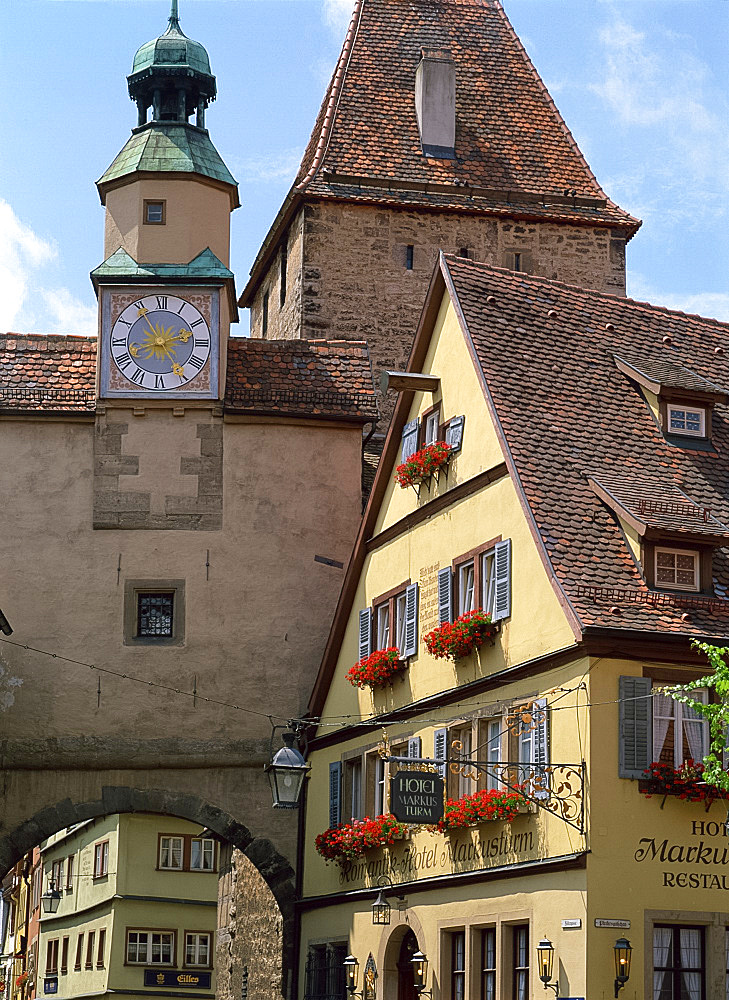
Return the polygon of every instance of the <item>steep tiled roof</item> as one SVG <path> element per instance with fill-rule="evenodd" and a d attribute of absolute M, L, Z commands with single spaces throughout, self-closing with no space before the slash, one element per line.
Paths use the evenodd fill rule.
<path fill-rule="evenodd" d="M 364 423 L 377 419 L 378 413 L 367 344 L 359 342 L 335 341 L 268 341 L 243 338 L 229 340 L 225 403 L 228 412 L 253 412 L 355 420 Z"/>
<path fill-rule="evenodd" d="M 296 179 L 310 194 L 355 196 L 371 200 L 387 197 L 434 206 L 529 213 L 624 226 L 633 233 L 639 223 L 609 201 L 587 164 L 497 0 L 358 0 L 350 30 Z M 456 160 L 423 156 L 414 103 L 416 69 L 423 49 L 445 49 L 450 53 L 456 68 Z"/>
<path fill-rule="evenodd" d="M 627 351 L 615 356 L 616 363 L 624 372 L 655 392 L 664 387 L 684 389 L 691 393 L 713 394 L 727 395 L 727 391 L 723 389 L 682 365 L 669 359 L 653 356 L 646 352 L 644 357 L 633 349 L 632 353 Z"/>
<path fill-rule="evenodd" d="M 67 336 L 40 336 L 9 333 L 0 335 L 0 411 L 81 412 L 93 412 L 95 407 L 96 338 L 87 338 Z"/>
<path fill-rule="evenodd" d="M 665 503 L 676 503 L 676 509 L 659 511 L 660 496 L 654 493 L 642 513 L 655 527 L 680 531 L 691 504 L 710 511 L 712 533 L 724 534 L 729 512 L 729 407 L 722 403 L 714 405 L 712 451 L 696 451 L 673 446 L 663 436 L 638 387 L 615 366 L 614 355 L 665 359 L 666 363 L 683 367 L 716 386 L 729 384 L 729 325 L 536 277 L 530 277 L 448 256 L 442 259 L 446 277 L 454 291 L 499 424 L 511 469 L 533 514 L 541 543 L 559 584 L 581 625 L 717 636 L 729 634 L 729 547 L 717 548 L 712 567 L 717 600 L 652 593 L 647 589 L 613 510 L 596 494 L 589 475 L 609 486 L 640 518 L 639 503 L 649 483 L 660 484 Z"/>

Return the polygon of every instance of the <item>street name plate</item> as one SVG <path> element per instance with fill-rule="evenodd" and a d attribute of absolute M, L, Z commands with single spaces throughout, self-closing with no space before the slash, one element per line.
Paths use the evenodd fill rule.
<path fill-rule="evenodd" d="M 618 919 L 595 918 L 595 928 L 609 928 L 630 929 L 630 920 Z"/>
<path fill-rule="evenodd" d="M 391 780 L 390 797 L 391 811 L 399 822 L 415 824 L 435 824 L 444 816 L 444 782 L 440 775 L 431 771 L 404 770 L 396 773 Z"/>
<path fill-rule="evenodd" d="M 563 929 L 577 929 L 581 928 L 582 924 L 581 918 L 577 918 L 575 919 L 565 919 L 561 921 L 561 925 Z"/>

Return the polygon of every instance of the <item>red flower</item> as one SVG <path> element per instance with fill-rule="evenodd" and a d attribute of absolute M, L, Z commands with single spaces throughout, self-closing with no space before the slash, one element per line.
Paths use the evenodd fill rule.
<path fill-rule="evenodd" d="M 400 650 L 396 647 L 388 647 L 387 649 L 377 650 L 369 656 L 360 660 L 347 672 L 346 677 L 352 685 L 360 688 L 380 686 L 391 681 L 394 675 L 405 668 L 406 664 L 400 658 Z"/>
<path fill-rule="evenodd" d="M 715 799 L 729 799 L 729 794 L 718 788 L 706 785 L 703 781 L 704 766 L 702 762 L 696 762 L 689 758 L 677 769 L 668 763 L 654 762 L 644 771 L 644 777 L 640 791 L 648 798 L 655 794 L 674 795 L 691 802 L 707 802 L 711 804 Z"/>
<path fill-rule="evenodd" d="M 393 844 L 397 840 L 403 839 L 408 834 L 408 825 L 398 821 L 390 814 L 384 814 L 372 819 L 366 817 L 362 820 L 355 820 L 351 823 L 328 829 L 316 837 L 315 846 L 318 853 L 327 860 L 337 861 L 352 860 L 363 855 L 369 848 Z"/>
<path fill-rule="evenodd" d="M 411 455 L 401 464 L 397 466 L 395 480 L 402 489 L 422 481 L 447 464 L 451 456 L 452 446 L 446 442 L 442 441 L 428 445 Z"/>
<path fill-rule="evenodd" d="M 446 799 L 444 817 L 437 825 L 437 829 L 441 832 L 470 826 L 491 820 L 512 821 L 518 813 L 520 805 L 526 800 L 517 792 L 494 789 L 492 790 L 480 790 L 457 799 Z"/>
<path fill-rule="evenodd" d="M 453 623 L 445 623 L 424 636 L 424 642 L 429 652 L 436 658 L 449 658 L 455 660 L 465 656 L 482 645 L 488 639 L 492 639 L 496 632 L 496 626 L 491 620 L 491 616 L 479 608 L 458 617 Z"/>

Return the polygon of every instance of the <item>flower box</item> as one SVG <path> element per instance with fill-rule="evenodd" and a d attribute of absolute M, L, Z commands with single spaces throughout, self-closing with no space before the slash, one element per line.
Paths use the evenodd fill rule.
<path fill-rule="evenodd" d="M 396 646 L 374 651 L 370 656 L 361 659 L 347 672 L 346 677 L 353 686 L 361 688 L 368 687 L 372 688 L 390 683 L 395 675 L 406 668 L 407 663 L 400 658 L 400 651 Z"/>
<path fill-rule="evenodd" d="M 493 640 L 499 626 L 491 621 L 491 616 L 479 609 L 460 615 L 453 623 L 446 622 L 424 636 L 424 640 L 427 650 L 436 658 L 449 658 L 455 661 L 470 654 L 473 650 L 481 647 L 486 640 Z"/>
<path fill-rule="evenodd" d="M 517 792 L 494 790 L 480 790 L 457 799 L 446 799 L 444 817 L 437 825 L 437 829 L 442 833 L 473 826 L 492 820 L 511 821 L 518 815 L 526 811 L 527 802 L 522 795 Z"/>
<path fill-rule="evenodd" d="M 371 848 L 389 846 L 406 837 L 409 832 L 408 824 L 400 823 L 392 814 L 384 814 L 372 819 L 366 817 L 362 820 L 355 820 L 350 823 L 331 828 L 316 837 L 315 846 L 317 851 L 323 858 L 340 863 L 358 858 Z"/>
<path fill-rule="evenodd" d="M 411 455 L 401 464 L 396 469 L 395 482 L 404 489 L 410 486 L 415 487 L 447 465 L 450 459 L 452 451 L 452 446 L 446 442 L 440 441 L 428 445 Z"/>
<path fill-rule="evenodd" d="M 688 758 L 678 769 L 664 762 L 653 762 L 644 772 L 645 777 L 639 782 L 639 789 L 647 798 L 662 794 L 664 801 L 668 794 L 690 802 L 705 802 L 707 810 L 715 799 L 728 799 L 729 794 L 718 788 L 703 781 L 704 766 L 702 762 L 696 762 Z"/>

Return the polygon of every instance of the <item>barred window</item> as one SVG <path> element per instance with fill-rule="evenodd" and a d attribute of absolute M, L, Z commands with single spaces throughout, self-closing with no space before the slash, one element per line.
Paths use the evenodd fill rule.
<path fill-rule="evenodd" d="M 155 637 L 168 638 L 173 636 L 174 592 L 166 592 L 162 593 L 138 593 L 137 623 L 137 637 Z"/>
<path fill-rule="evenodd" d="M 306 983 L 304 1000 L 343 1000 L 347 997 L 345 972 L 343 963 L 347 953 L 347 944 L 320 944 L 309 947 L 306 966 Z"/>

